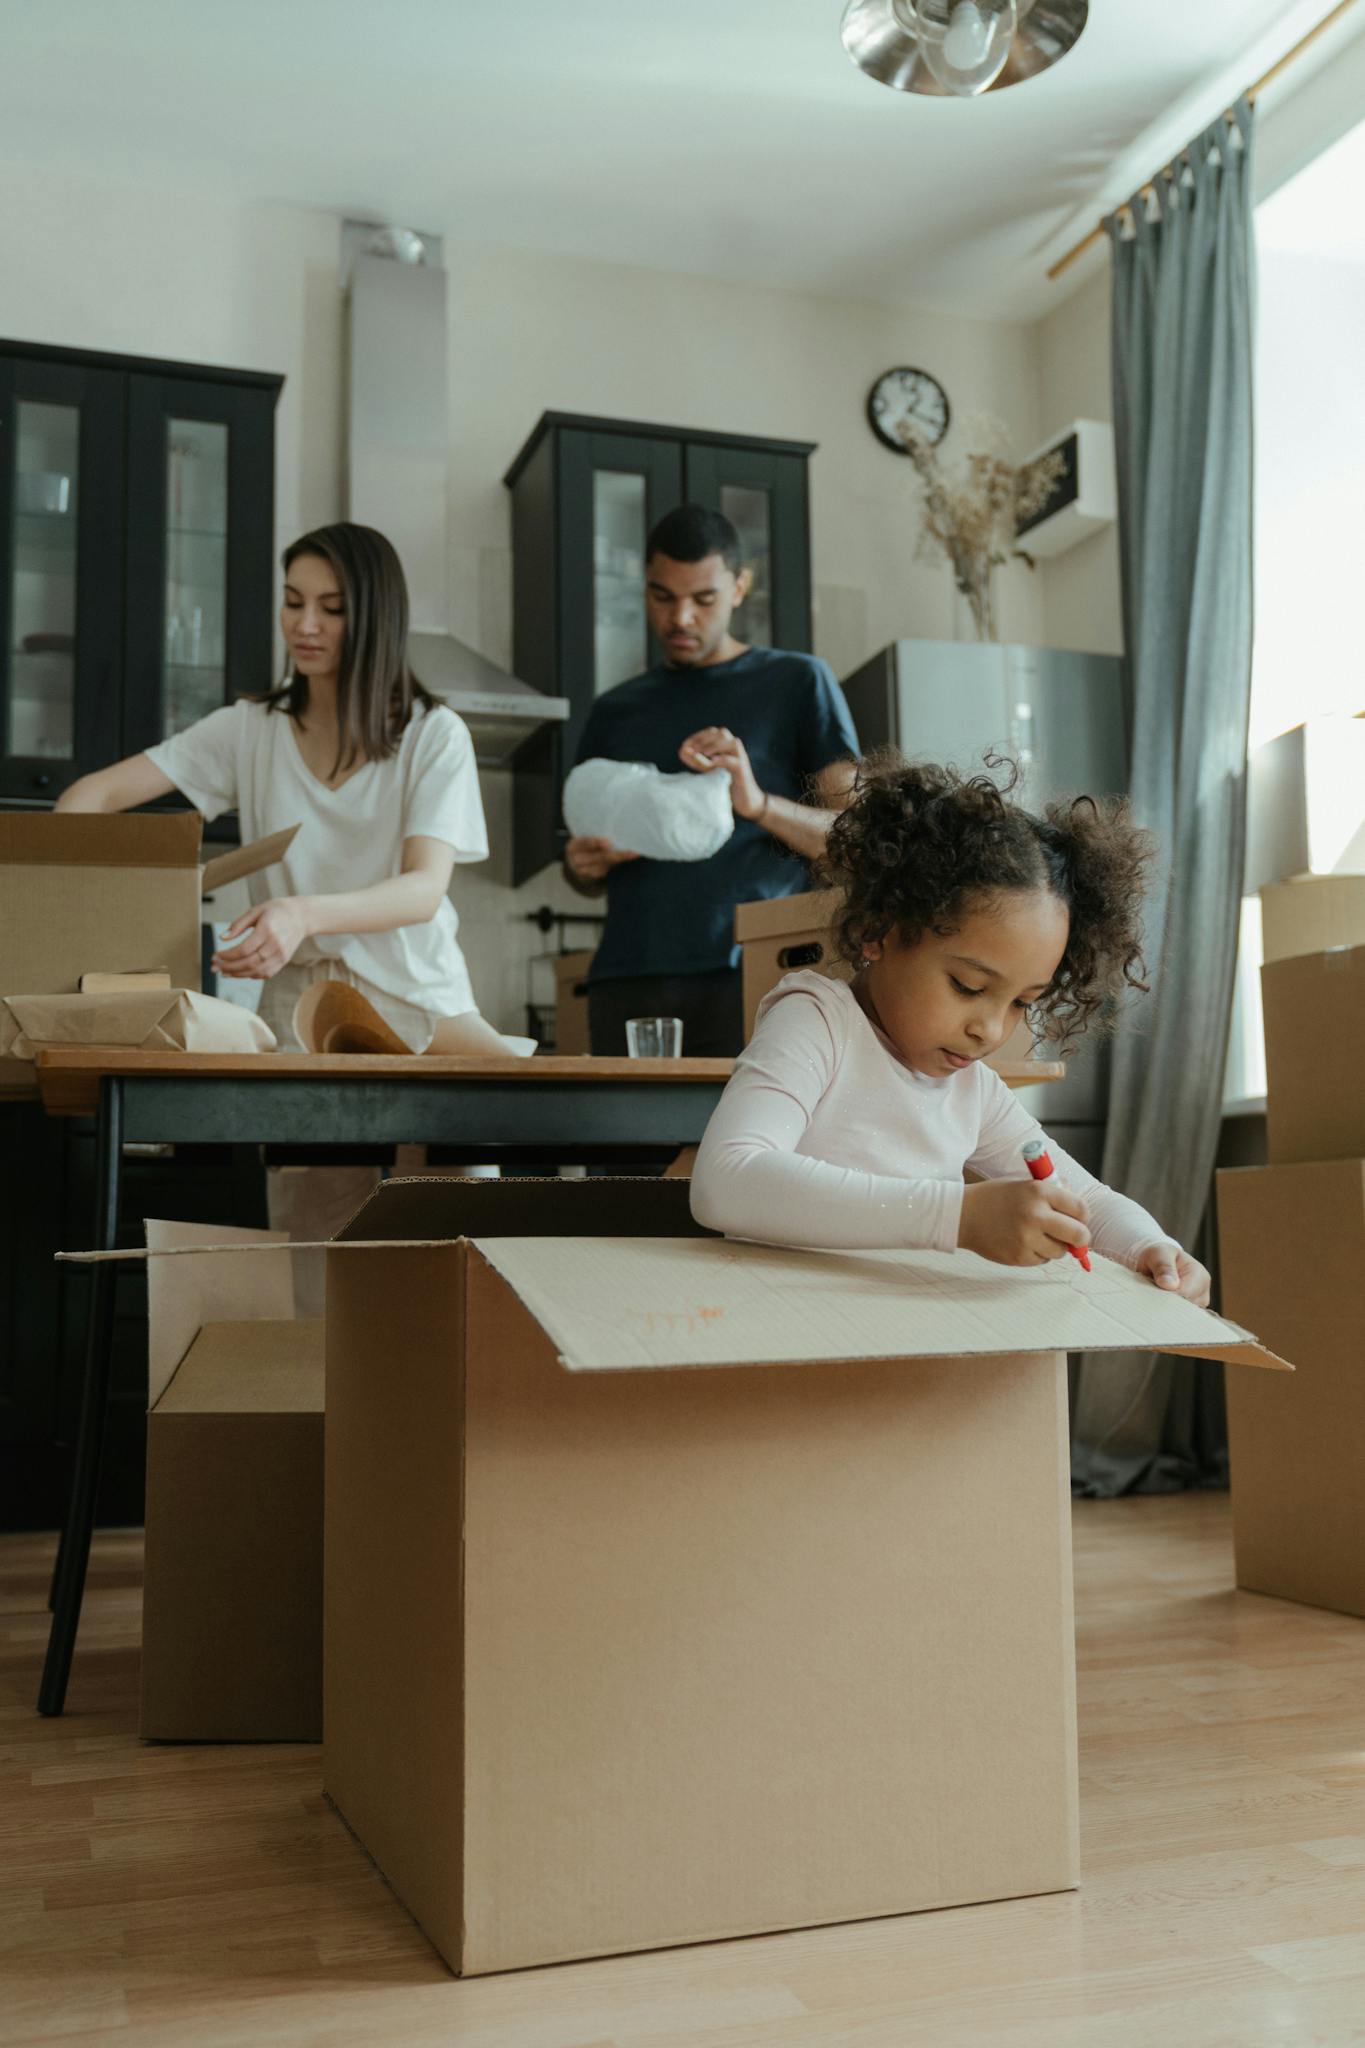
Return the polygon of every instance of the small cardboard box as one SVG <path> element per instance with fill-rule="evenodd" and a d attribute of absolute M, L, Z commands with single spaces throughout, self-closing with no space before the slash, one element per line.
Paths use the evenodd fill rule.
<path fill-rule="evenodd" d="M 1093 1272 L 1001 1269 L 964 1254 L 811 1254 L 719 1240 L 698 1232 L 681 1182 L 441 1182 L 387 1182 L 328 1248 L 324 1664 L 324 1790 L 452 1968 L 467 1974 L 1066 1889 L 1078 1883 L 1065 1349 L 1159 1348 L 1259 1365 L 1279 1364 L 1244 1332 L 1096 1257 Z M 261 1253 L 221 1251 L 220 1314 Z"/>
<path fill-rule="evenodd" d="M 148 1247 L 188 1253 L 149 1262 L 149 1392 L 141 1732 L 148 1739 L 213 1741 L 322 1739 L 323 1324 L 294 1319 L 291 1259 L 258 1248 L 284 1244 L 282 1234 L 148 1221 Z M 191 1248 L 227 1241 L 259 1249 L 229 1261 Z"/>
<path fill-rule="evenodd" d="M 1274 884 L 1260 890 L 1262 917 L 1262 961 L 1266 963 L 1340 947 L 1365 945 L 1365 875 L 1327 875 Z"/>
<path fill-rule="evenodd" d="M 1261 969 L 1267 1077 L 1267 1150 L 1271 1164 L 1365 1157 L 1365 944 L 1281 959 Z"/>
<path fill-rule="evenodd" d="M 814 891 L 737 905 L 735 912 L 735 940 L 740 945 L 745 1041 L 751 1038 L 759 1004 L 785 974 L 803 968 L 851 980 L 852 969 L 836 955 L 830 939 L 830 927 L 842 901 L 838 890 Z"/>
<path fill-rule="evenodd" d="M 590 1043 L 587 974 L 593 955 L 592 951 L 578 951 L 557 956 L 554 963 L 556 989 L 555 1012 L 555 1053 L 567 1055 L 588 1055 L 591 1049 Z"/>
<path fill-rule="evenodd" d="M 1365 1617 L 1365 1285 L 1365 1159 L 1353 1159 L 1222 1171 L 1217 1178 L 1220 1252 L 1224 1296 L 1230 1315 L 1254 1319 L 1256 1330 L 1299 1368 L 1291 1382 L 1276 1374 L 1230 1374 L 1227 1388 L 1237 1584 L 1250 1590 Z"/>
<path fill-rule="evenodd" d="M 76 994 L 86 972 L 129 972 L 145 966 L 168 970 L 174 989 L 200 990 L 202 894 L 272 865 L 282 857 L 298 827 L 228 852 L 201 866 L 202 817 L 197 813 L 87 814 L 0 812 L 0 996 Z M 31 1083 L 31 1069 L 25 1062 L 0 1062 L 0 1083 L 10 1087 Z"/>
<path fill-rule="evenodd" d="M 810 892 L 738 905 L 735 912 L 735 937 L 740 946 L 745 1041 L 752 1035 L 761 1001 L 787 973 L 803 968 L 851 981 L 853 969 L 835 952 L 829 930 L 842 902 L 838 890 Z M 1021 1023 L 987 1064 L 1016 1063 L 1032 1056 L 1036 1048 L 1027 1024 Z"/>
<path fill-rule="evenodd" d="M 1245 889 L 1248 893 L 1301 875 L 1365 874 L 1365 716 L 1332 715 L 1320 716 L 1280 734 L 1251 751 L 1248 766 Z"/>

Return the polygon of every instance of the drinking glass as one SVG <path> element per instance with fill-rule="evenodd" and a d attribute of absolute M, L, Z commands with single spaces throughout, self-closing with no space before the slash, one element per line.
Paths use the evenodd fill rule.
<path fill-rule="evenodd" d="M 639 1058 L 664 1057 L 675 1058 L 682 1056 L 683 1020 L 671 1017 L 645 1017 L 627 1020 L 626 1029 L 629 1056 Z"/>

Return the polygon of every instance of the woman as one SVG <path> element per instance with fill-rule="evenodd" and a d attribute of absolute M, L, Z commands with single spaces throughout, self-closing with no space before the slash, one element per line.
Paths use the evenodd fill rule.
<path fill-rule="evenodd" d="M 407 665 L 408 599 L 401 565 L 388 539 L 372 528 L 341 522 L 306 534 L 286 549 L 280 623 L 287 650 L 287 680 L 267 697 L 239 699 L 163 743 L 74 783 L 56 804 L 63 811 L 124 811 L 177 789 L 209 819 L 235 808 L 245 841 L 297 824 L 301 828 L 279 864 L 249 879 L 252 907 L 226 929 L 212 964 L 219 975 L 263 981 L 260 1014 L 283 1046 L 294 1047 L 292 1016 L 301 993 L 317 979 L 339 979 L 359 989 L 414 1052 L 505 1052 L 508 1043 L 478 1015 L 448 890 L 453 865 L 487 859 L 488 845 L 471 739 L 463 721 L 424 690 Z"/>

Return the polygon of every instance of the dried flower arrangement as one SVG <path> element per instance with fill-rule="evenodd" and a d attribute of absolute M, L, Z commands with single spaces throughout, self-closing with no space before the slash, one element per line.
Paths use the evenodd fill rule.
<path fill-rule="evenodd" d="M 924 489 L 918 555 L 927 561 L 946 556 L 957 588 L 968 601 L 979 640 L 996 639 L 993 580 L 995 570 L 1013 558 L 1034 566 L 1032 557 L 1015 545 L 1018 523 L 1042 510 L 1066 471 L 1063 456 L 1055 452 L 1020 469 L 1009 458 L 1004 430 L 991 421 L 979 424 L 996 445 L 967 455 L 956 478 L 944 475 L 935 447 L 912 425 L 903 422 L 897 427 Z"/>

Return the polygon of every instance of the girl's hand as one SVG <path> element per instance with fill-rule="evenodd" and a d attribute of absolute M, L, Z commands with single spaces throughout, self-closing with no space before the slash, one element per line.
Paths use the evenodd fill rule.
<path fill-rule="evenodd" d="M 219 945 L 229 950 L 216 952 L 211 963 L 216 973 L 226 977 L 268 980 L 280 971 L 292 958 L 311 930 L 305 898 L 285 897 L 256 906 L 234 921 L 223 934 Z M 233 942 L 242 934 L 250 934 L 234 946 Z"/>
<path fill-rule="evenodd" d="M 967 1187 L 963 1197 L 958 1245 L 990 1260 L 1007 1265 L 1036 1265 L 1064 1256 L 1069 1246 L 1087 1247 L 1091 1241 L 1082 1201 L 1050 1180 L 1045 1183 L 1009 1178 L 986 1181 Z"/>
<path fill-rule="evenodd" d="M 691 735 L 679 747 L 679 757 L 689 769 L 703 774 L 721 765 L 727 769 L 730 779 L 732 808 L 737 816 L 744 819 L 756 819 L 766 806 L 767 798 L 757 781 L 744 743 L 726 728 L 711 726 Z"/>
<path fill-rule="evenodd" d="M 1147 1247 L 1138 1257 L 1136 1270 L 1146 1275 L 1165 1291 L 1176 1292 L 1196 1305 L 1207 1309 L 1210 1300 L 1211 1278 L 1205 1268 L 1181 1248 L 1169 1240 Z"/>

